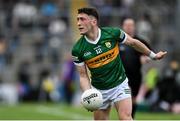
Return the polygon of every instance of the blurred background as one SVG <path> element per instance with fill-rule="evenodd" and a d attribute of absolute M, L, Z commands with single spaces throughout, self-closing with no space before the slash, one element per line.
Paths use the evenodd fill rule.
<path fill-rule="evenodd" d="M 79 106 L 81 93 L 78 82 L 79 78 L 71 59 L 71 48 L 78 38 L 79 34 L 76 25 L 76 17 L 78 8 L 86 6 L 93 6 L 99 10 L 101 26 L 111 26 L 120 27 L 121 21 L 124 17 L 132 16 L 136 19 L 137 25 L 137 34 L 141 37 L 148 41 L 155 52 L 162 50 L 168 51 L 167 57 L 163 60 L 157 62 L 153 62 L 143 65 L 143 72 L 145 88 L 143 93 L 138 96 L 139 107 L 138 110 L 143 111 L 180 113 L 180 71 L 179 67 L 180 57 L 180 4 L 180 0 L 0 0 L 0 106 L 16 106 L 22 103 L 32 102 L 37 103 L 50 102 L 56 104 L 58 103 L 65 104 L 72 106 Z M 0 119 L 3 119 L 4 115 L 0 114 Z"/>

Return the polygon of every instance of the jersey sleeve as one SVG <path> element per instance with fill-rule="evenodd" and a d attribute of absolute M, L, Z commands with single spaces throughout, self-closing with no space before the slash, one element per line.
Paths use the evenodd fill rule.
<path fill-rule="evenodd" d="M 124 43 L 126 41 L 127 37 L 127 35 L 123 30 L 119 29 L 120 33 L 119 31 L 119 39 L 120 43 Z"/>
<path fill-rule="evenodd" d="M 116 27 L 117 28 L 111 28 L 112 32 L 111 30 L 113 36 L 115 37 L 118 42 L 123 43 L 125 42 L 127 38 L 127 34 L 121 29 Z"/>
<path fill-rule="evenodd" d="M 81 55 L 77 49 L 73 48 L 72 51 L 72 59 L 75 65 L 80 66 L 84 65 L 84 62 L 82 58 L 81 59 Z"/>

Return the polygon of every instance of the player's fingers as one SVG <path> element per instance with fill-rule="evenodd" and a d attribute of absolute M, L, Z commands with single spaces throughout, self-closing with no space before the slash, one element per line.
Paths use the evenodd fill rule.
<path fill-rule="evenodd" d="M 163 52 L 162 54 L 163 58 L 167 53 L 168 52 Z"/>
<path fill-rule="evenodd" d="M 162 52 L 163 55 L 166 55 L 167 53 L 167 51 Z"/>
<path fill-rule="evenodd" d="M 167 53 L 166 51 L 162 52 L 164 51 L 159 51 L 161 52 L 157 53 L 157 58 L 155 59 L 159 59 L 158 60 L 163 58 Z"/>
<path fill-rule="evenodd" d="M 164 51 L 160 51 L 159 54 L 160 58 L 161 56 L 164 57 L 167 53 L 167 51 L 162 52 Z"/>

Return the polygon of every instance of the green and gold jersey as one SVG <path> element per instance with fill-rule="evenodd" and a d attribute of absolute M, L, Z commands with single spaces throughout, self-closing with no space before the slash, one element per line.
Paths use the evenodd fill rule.
<path fill-rule="evenodd" d="M 109 27 L 99 28 L 99 35 L 97 39 L 98 40 L 93 41 L 87 40 L 89 39 L 85 37 L 87 36 L 82 36 L 77 42 L 74 46 L 72 50 L 72 57 L 75 64 L 75 65 L 80 66 L 86 64 L 90 71 L 91 75 L 91 83 L 95 88 L 103 90 L 112 88 L 118 85 L 125 80 L 126 77 L 123 65 L 122 64 L 119 54 L 119 45 L 118 47 L 119 42 L 123 43 L 126 39 L 125 33 L 121 30 L 122 29 Z"/>

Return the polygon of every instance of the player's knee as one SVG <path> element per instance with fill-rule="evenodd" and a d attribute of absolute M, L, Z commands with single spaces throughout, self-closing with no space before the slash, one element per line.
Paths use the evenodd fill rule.
<path fill-rule="evenodd" d="M 108 120 L 109 118 L 109 116 L 110 108 L 109 108 L 105 110 L 100 110 L 94 111 L 94 120 Z"/>
<path fill-rule="evenodd" d="M 120 118 L 119 116 L 120 120 L 132 120 L 131 112 L 127 112 L 125 111 L 123 112 L 124 111 L 120 112 Z"/>
<path fill-rule="evenodd" d="M 109 120 L 109 117 L 107 116 L 94 116 L 94 120 Z"/>
<path fill-rule="evenodd" d="M 109 118 L 109 116 L 107 115 L 94 115 L 94 120 L 108 120 Z"/>

